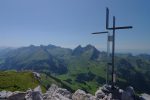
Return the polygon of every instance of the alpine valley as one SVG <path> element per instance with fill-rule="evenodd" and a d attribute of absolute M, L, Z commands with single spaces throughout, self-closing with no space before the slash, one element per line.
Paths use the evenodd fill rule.
<path fill-rule="evenodd" d="M 58 83 L 70 90 L 74 91 L 75 90 L 79 89 L 79 88 L 87 92 L 94 93 L 97 89 L 101 85 L 105 84 L 106 71 L 107 59 L 107 53 L 102 51 L 100 51 L 93 46 L 92 45 L 88 45 L 84 47 L 80 46 L 81 45 L 78 46 L 74 49 L 64 48 L 53 45 L 43 46 L 45 45 L 37 46 L 32 45 L 28 47 L 23 47 L 15 49 L 8 48 L 2 49 L 0 49 L 0 68 L 1 72 L 0 77 L 2 80 L 4 76 L 7 77 L 7 75 L 4 75 L 5 73 L 10 74 L 6 71 L 11 70 L 15 70 L 19 72 L 27 71 L 27 73 L 28 73 L 26 78 L 30 78 L 27 76 L 30 75 L 30 71 L 34 71 L 42 74 L 43 78 L 42 77 L 43 88 L 51 85 L 52 81 L 57 84 Z M 117 75 L 117 85 L 122 88 L 129 86 L 133 86 L 136 92 L 139 93 L 149 93 L 150 95 L 150 55 L 146 54 L 142 54 L 134 56 L 135 55 L 129 54 L 116 54 L 115 63 Z M 0 90 L 5 89 L 4 87 L 0 86 Z M 12 72 L 10 71 L 11 73 L 16 75 L 16 72 Z M 0 85 L 1 83 L 3 81 L 0 81 Z M 36 84 L 39 82 L 35 82 Z"/>

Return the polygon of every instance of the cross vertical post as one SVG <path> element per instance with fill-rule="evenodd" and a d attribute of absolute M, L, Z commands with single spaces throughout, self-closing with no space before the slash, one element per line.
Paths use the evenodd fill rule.
<path fill-rule="evenodd" d="M 113 17 L 113 33 L 112 38 L 113 36 L 112 45 L 112 87 L 113 89 L 116 81 L 115 78 L 115 68 L 114 70 L 115 64 L 115 58 L 114 60 L 115 56 L 115 17 Z"/>

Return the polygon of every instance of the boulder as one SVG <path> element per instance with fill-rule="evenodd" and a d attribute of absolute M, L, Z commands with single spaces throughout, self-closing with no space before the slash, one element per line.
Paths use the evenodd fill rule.
<path fill-rule="evenodd" d="M 47 90 L 45 94 L 43 94 L 43 98 L 46 99 L 47 99 L 51 97 L 52 97 L 53 93 L 58 89 L 58 86 L 54 84 L 52 84 L 50 88 Z"/>
<path fill-rule="evenodd" d="M 38 86 L 32 91 L 37 92 L 43 93 L 42 92 L 42 91 L 40 85 Z"/>
<path fill-rule="evenodd" d="M 103 99 L 105 97 L 105 93 L 103 92 L 101 87 L 96 91 L 95 95 L 97 99 Z"/>
<path fill-rule="evenodd" d="M 43 100 L 72 100 L 68 98 L 67 98 L 60 94 L 56 94 L 50 97 L 50 96 L 47 98 Z"/>
<path fill-rule="evenodd" d="M 46 100 L 71 100 L 71 92 L 70 92 L 66 89 L 58 88 L 58 86 L 54 84 L 52 84 L 50 88 L 48 90 L 43 96 L 43 99 Z"/>
<path fill-rule="evenodd" d="M 72 95 L 71 92 L 66 89 L 58 88 L 56 91 L 57 94 L 61 94 L 63 96 L 67 98 L 71 98 Z"/>
<path fill-rule="evenodd" d="M 36 72 L 32 72 L 35 78 L 40 79 L 41 78 L 40 74 Z"/>
<path fill-rule="evenodd" d="M 135 93 L 133 87 L 129 86 L 130 87 L 127 87 L 125 91 L 123 91 L 121 96 L 121 100 L 134 100 L 135 96 Z"/>
<path fill-rule="evenodd" d="M 2 99 L 6 98 L 6 91 L 1 91 L 0 94 L 0 98 Z"/>
<path fill-rule="evenodd" d="M 25 97 L 26 93 L 24 92 L 19 92 L 21 93 L 16 93 L 12 95 L 10 97 L 9 96 L 7 100 L 25 100 Z"/>
<path fill-rule="evenodd" d="M 150 100 L 150 95 L 145 93 L 142 93 L 144 94 L 140 94 L 142 95 L 140 96 L 142 100 Z"/>
<path fill-rule="evenodd" d="M 12 94 L 13 96 L 13 92 L 7 91 L 1 91 L 0 94 L 0 99 L 6 99 L 10 97 Z"/>
<path fill-rule="evenodd" d="M 135 95 L 135 92 L 133 87 L 130 86 L 126 88 L 126 92 L 131 96 Z"/>
<path fill-rule="evenodd" d="M 73 94 L 72 99 L 73 100 L 95 100 L 95 97 L 90 94 L 86 94 L 85 91 L 79 89 Z"/>
<path fill-rule="evenodd" d="M 111 85 L 108 85 L 106 84 L 101 87 L 100 88 L 104 93 L 108 93 L 108 94 L 112 92 Z"/>
<path fill-rule="evenodd" d="M 54 93 L 58 88 L 58 86 L 54 84 L 52 84 L 50 88 L 49 88 L 47 92 L 49 95 Z"/>
<path fill-rule="evenodd" d="M 28 100 L 43 100 L 42 94 L 41 93 L 37 91 L 34 91 L 28 94 L 26 94 L 25 99 Z"/>
<path fill-rule="evenodd" d="M 43 100 L 41 87 L 39 86 L 37 86 L 32 92 L 31 88 L 30 90 L 27 90 L 27 92 L 25 96 L 25 99 L 28 100 Z"/>

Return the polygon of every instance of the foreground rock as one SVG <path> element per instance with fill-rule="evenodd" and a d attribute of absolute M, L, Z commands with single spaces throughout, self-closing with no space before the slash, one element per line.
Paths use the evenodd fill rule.
<path fill-rule="evenodd" d="M 146 94 L 143 94 L 140 96 L 135 95 L 135 93 L 133 87 L 127 87 L 124 92 L 124 90 L 120 89 L 117 87 L 115 87 L 113 92 L 112 93 L 112 89 L 110 85 L 104 85 L 104 86 L 99 88 L 95 93 L 95 95 L 90 94 L 85 92 L 85 91 L 79 89 L 74 93 L 73 94 L 69 91 L 68 90 L 63 88 L 59 88 L 57 85 L 53 84 L 52 84 L 50 88 L 48 89 L 46 93 L 42 94 L 41 87 L 39 86 L 32 90 L 30 89 L 25 92 L 21 92 L 17 91 L 15 92 L 5 91 L 1 91 L 0 94 L 0 100 L 112 100 L 113 97 L 116 100 L 150 100 L 150 95 Z"/>

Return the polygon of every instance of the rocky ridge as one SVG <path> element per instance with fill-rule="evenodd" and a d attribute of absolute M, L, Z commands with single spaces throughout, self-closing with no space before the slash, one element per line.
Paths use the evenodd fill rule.
<path fill-rule="evenodd" d="M 95 93 L 95 95 L 90 94 L 85 92 L 85 91 L 79 89 L 73 93 L 72 93 L 66 89 L 62 88 L 59 88 L 57 85 L 53 84 L 52 84 L 50 88 L 45 92 L 47 93 L 42 93 L 41 88 L 40 86 L 36 87 L 34 90 L 30 89 L 25 92 L 21 92 L 17 91 L 13 92 L 7 91 L 1 91 L 0 94 L 0 100 L 112 100 L 112 97 L 116 99 L 114 100 L 150 100 L 150 95 L 146 94 L 142 94 L 141 96 L 136 96 L 133 88 L 131 87 L 127 87 L 125 91 L 121 89 L 117 88 L 116 87 L 116 92 L 114 92 L 115 96 L 112 95 L 111 90 L 111 86 L 107 85 L 103 85 L 105 86 L 99 88 Z"/>

